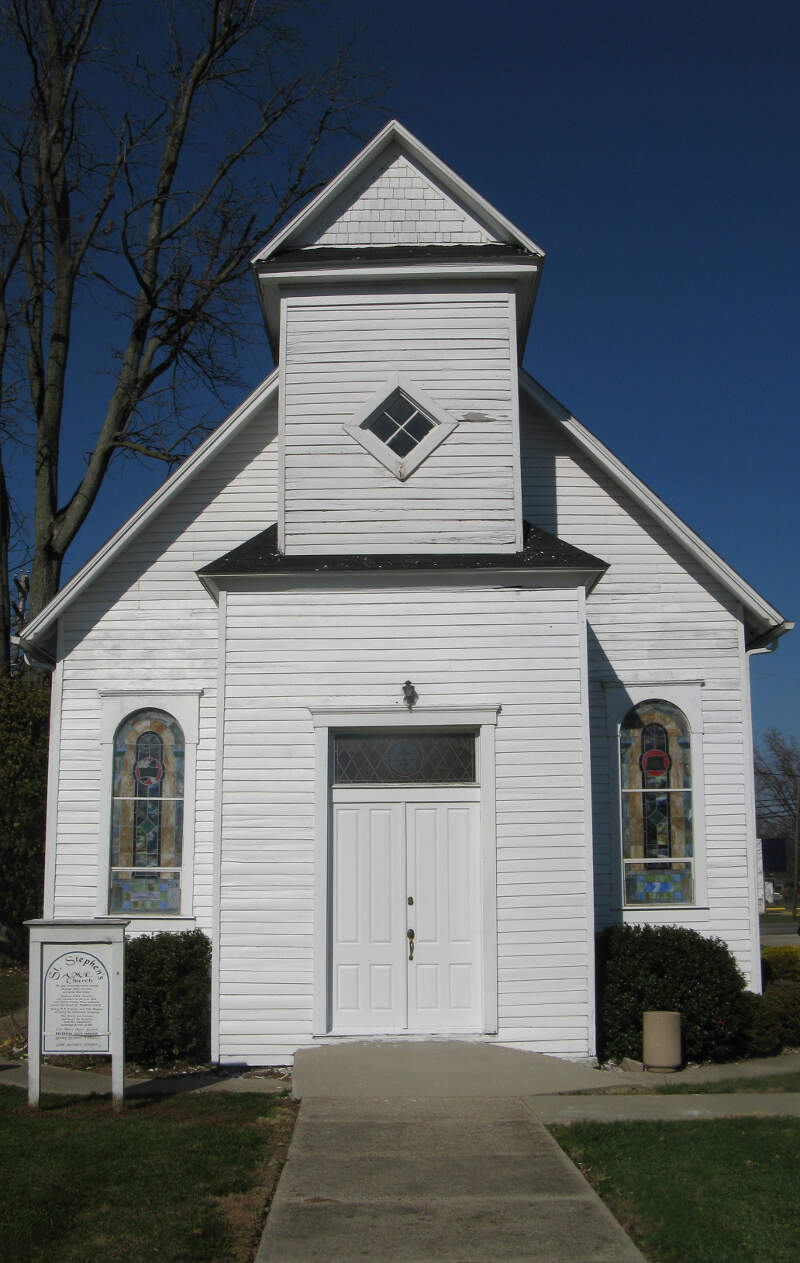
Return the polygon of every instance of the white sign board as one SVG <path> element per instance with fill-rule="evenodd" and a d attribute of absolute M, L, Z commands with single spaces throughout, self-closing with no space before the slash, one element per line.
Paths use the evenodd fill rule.
<path fill-rule="evenodd" d="M 110 1052 L 110 988 L 111 954 L 110 945 L 95 944 L 65 951 L 62 944 L 46 944 L 43 948 L 43 1012 L 42 1053 L 47 1054 L 85 1054 Z"/>
<path fill-rule="evenodd" d="M 39 1105 L 42 1057 L 69 1054 L 110 1055 L 112 1063 L 111 1088 L 115 1107 L 121 1107 L 124 1094 L 124 955 L 126 919 L 116 918 L 92 919 L 54 918 L 27 921 L 30 934 L 28 1048 L 28 1099 L 31 1106 Z"/>

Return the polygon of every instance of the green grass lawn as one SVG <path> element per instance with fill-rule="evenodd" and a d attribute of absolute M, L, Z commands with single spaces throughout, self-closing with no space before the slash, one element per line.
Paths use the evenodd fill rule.
<path fill-rule="evenodd" d="M 691 1084 L 687 1082 L 666 1084 L 654 1089 L 653 1092 L 664 1094 L 713 1093 L 768 1092 L 800 1092 L 800 1071 L 760 1076 L 748 1076 L 711 1082 Z"/>
<path fill-rule="evenodd" d="M 690 1122 L 581 1123 L 550 1128 L 556 1139 L 582 1170 L 651 1263 L 796 1263 L 799 1257 L 796 1230 L 800 1217 L 800 1120 L 787 1118 L 751 1118 Z"/>
<path fill-rule="evenodd" d="M 287 1097 L 219 1092 L 130 1101 L 116 1114 L 107 1100 L 46 1097 L 41 1111 L 28 1110 L 22 1091 L 0 1086 L 0 1151 L 3 1155 L 0 1189 L 0 1255 L 5 1263 L 187 1263 L 243 1263 L 252 1258 L 262 1230 L 265 1209 L 284 1162 L 297 1108 Z"/>
<path fill-rule="evenodd" d="M 28 973 L 27 968 L 15 963 L 4 957 L 0 957 L 0 1017 L 28 1005 Z"/>

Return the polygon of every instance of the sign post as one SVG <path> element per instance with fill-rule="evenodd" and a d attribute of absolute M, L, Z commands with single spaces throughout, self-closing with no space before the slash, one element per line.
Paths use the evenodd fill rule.
<path fill-rule="evenodd" d="M 31 1106 L 37 1107 L 40 1095 L 42 1055 L 112 1055 L 112 1098 L 116 1108 L 121 1107 L 124 1093 L 124 935 L 128 920 L 109 919 L 102 922 L 66 918 L 28 921 L 30 940 L 28 1057 L 28 1099 Z"/>

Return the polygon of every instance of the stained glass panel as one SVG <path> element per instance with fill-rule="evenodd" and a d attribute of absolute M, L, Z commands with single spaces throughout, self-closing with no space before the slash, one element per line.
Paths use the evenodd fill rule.
<path fill-rule="evenodd" d="M 693 899 L 693 884 L 692 865 L 688 863 L 650 863 L 646 864 L 631 862 L 625 864 L 625 901 L 629 904 L 667 904 L 690 903 Z"/>
<path fill-rule="evenodd" d="M 180 879 L 179 869 L 182 861 L 182 839 L 185 748 L 182 731 L 173 717 L 162 711 L 148 709 L 133 713 L 120 725 L 115 736 L 113 756 L 113 792 L 111 816 L 111 870 L 131 868 L 121 873 L 113 870 L 111 884 L 111 911 L 173 912 L 176 897 L 179 905 Z"/>
<path fill-rule="evenodd" d="M 433 733 L 381 732 L 367 733 L 337 734 L 334 738 L 334 779 L 337 784 L 455 783 L 462 784 L 475 783 L 475 735 L 470 733 Z"/>
<path fill-rule="evenodd" d="M 691 740 L 687 719 L 672 703 L 653 699 L 639 704 L 627 713 L 620 730 L 621 822 L 623 856 L 625 860 L 625 903 L 658 902 L 691 902 L 694 898 L 692 865 L 669 862 L 693 856 L 693 838 L 691 776 Z M 667 875 L 662 879 L 653 876 L 663 869 Z M 650 861 L 644 865 L 627 861 Z"/>
<path fill-rule="evenodd" d="M 111 913 L 138 914 L 169 914 L 178 915 L 180 911 L 180 873 L 175 871 L 169 872 L 144 872 L 137 870 L 112 871 L 109 909 Z"/>
<path fill-rule="evenodd" d="M 654 700 L 639 704 L 626 715 L 620 734 L 621 789 L 691 789 L 691 761 L 690 734 L 686 718 L 678 708 L 664 701 Z"/>

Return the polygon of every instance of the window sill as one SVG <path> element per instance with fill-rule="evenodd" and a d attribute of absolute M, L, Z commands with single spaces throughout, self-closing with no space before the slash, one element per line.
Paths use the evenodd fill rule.
<path fill-rule="evenodd" d="M 709 919 L 711 910 L 709 905 L 685 904 L 676 905 L 641 907 L 630 905 L 616 907 L 611 909 L 613 914 L 621 914 L 624 920 L 673 920 L 688 916 L 692 916 L 703 921 Z"/>
<path fill-rule="evenodd" d="M 133 914 L 119 913 L 117 914 L 102 914 L 95 917 L 98 922 L 126 919 L 129 923 L 127 929 L 127 933 L 135 933 L 144 928 L 149 930 L 158 927 L 167 930 L 188 928 L 195 925 L 196 919 L 195 915 L 172 914 Z"/>

